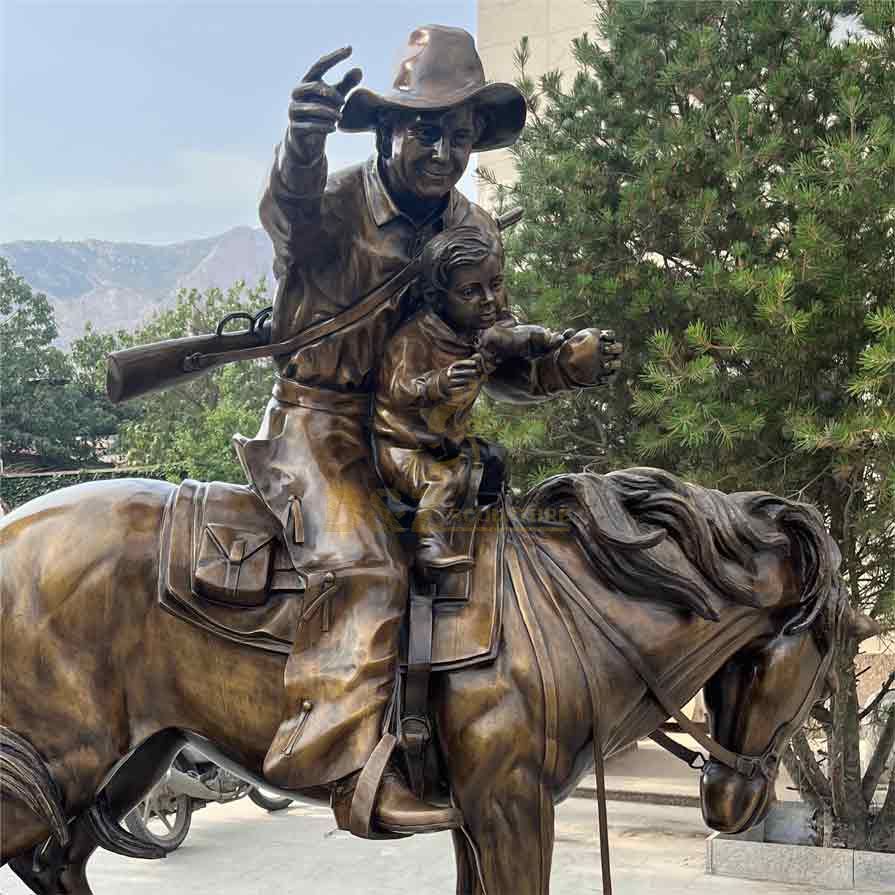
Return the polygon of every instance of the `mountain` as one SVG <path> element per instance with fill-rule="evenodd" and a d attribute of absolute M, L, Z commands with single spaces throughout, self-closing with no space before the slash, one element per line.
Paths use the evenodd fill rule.
<path fill-rule="evenodd" d="M 266 276 L 269 288 L 273 282 L 271 267 L 273 252 L 268 236 L 259 228 L 237 227 L 218 236 L 166 245 L 153 245 L 87 240 L 76 242 L 54 241 L 22 241 L 0 244 L 0 255 L 7 258 L 13 270 L 37 291 L 46 293 L 55 308 L 60 343 L 67 344 L 83 332 L 85 323 L 89 321 L 99 330 L 133 329 L 155 311 L 173 306 L 178 288 L 227 288 L 240 279 L 253 286 Z"/>

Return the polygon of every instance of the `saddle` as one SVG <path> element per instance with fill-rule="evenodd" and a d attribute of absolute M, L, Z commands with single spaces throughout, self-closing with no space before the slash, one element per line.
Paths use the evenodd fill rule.
<path fill-rule="evenodd" d="M 327 615 L 327 595 L 337 585 L 332 572 L 308 572 L 294 568 L 280 524 L 252 487 L 218 482 L 204 483 L 186 479 L 169 499 L 163 522 L 158 592 L 160 606 L 177 617 L 221 637 L 249 647 L 285 655 L 290 653 L 300 620 L 320 612 Z M 435 594 L 427 593 L 432 609 L 431 642 L 431 668 L 435 671 L 448 671 L 490 661 L 498 654 L 502 616 L 502 514 L 487 509 L 468 512 L 450 535 L 455 546 L 476 557 L 476 567 L 466 572 L 443 576 Z M 402 645 L 406 656 L 407 632 Z"/>

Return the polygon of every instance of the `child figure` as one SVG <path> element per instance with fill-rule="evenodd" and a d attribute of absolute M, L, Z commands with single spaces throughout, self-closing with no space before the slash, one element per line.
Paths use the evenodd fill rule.
<path fill-rule="evenodd" d="M 373 440 L 380 475 L 387 486 L 418 502 L 414 528 L 418 536 L 416 563 L 423 574 L 471 567 L 472 558 L 453 552 L 445 536 L 452 518 L 464 503 L 471 465 L 467 435 L 473 405 L 488 374 L 500 363 L 514 356 L 531 357 L 552 350 L 564 338 L 541 327 L 517 326 L 505 305 L 501 251 L 476 227 L 459 227 L 438 233 L 426 246 L 421 259 L 426 305 L 389 340 L 379 371 L 373 417 Z"/>

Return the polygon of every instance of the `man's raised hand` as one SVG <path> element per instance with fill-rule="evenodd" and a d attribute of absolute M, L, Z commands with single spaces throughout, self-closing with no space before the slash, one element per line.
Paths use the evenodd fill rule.
<path fill-rule="evenodd" d="M 347 94 L 362 80 L 362 71 L 358 68 L 352 68 L 336 86 L 325 83 L 322 78 L 330 69 L 347 59 L 352 53 L 352 47 L 345 47 L 322 57 L 310 67 L 299 85 L 293 90 L 289 110 L 288 141 L 302 164 L 312 164 L 323 154 L 326 136 L 336 129 Z"/>

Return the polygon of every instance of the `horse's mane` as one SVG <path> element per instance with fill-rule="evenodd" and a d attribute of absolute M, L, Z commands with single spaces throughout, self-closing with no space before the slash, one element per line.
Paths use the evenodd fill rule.
<path fill-rule="evenodd" d="M 783 630 L 792 634 L 810 627 L 835 593 L 834 580 L 840 557 L 818 511 L 810 505 L 790 501 L 765 492 L 724 493 L 688 483 L 660 469 L 635 468 L 602 475 L 587 473 L 554 476 L 535 488 L 525 497 L 520 513 L 528 521 L 559 517 L 570 524 L 584 553 L 608 585 L 633 596 L 662 601 L 715 621 L 719 618 L 715 605 L 719 597 L 748 606 L 761 606 L 754 589 L 754 553 L 773 550 L 792 559 L 801 586 L 799 610 Z"/>

